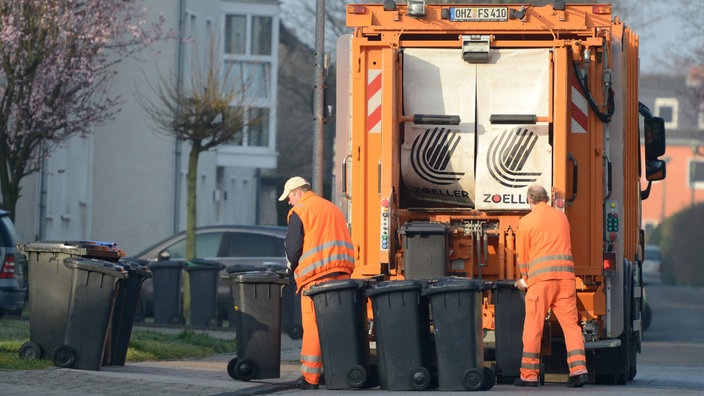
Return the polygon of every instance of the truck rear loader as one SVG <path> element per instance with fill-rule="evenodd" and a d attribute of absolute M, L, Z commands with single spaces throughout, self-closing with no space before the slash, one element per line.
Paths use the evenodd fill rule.
<path fill-rule="evenodd" d="M 565 4 L 562 0 L 543 6 L 504 4 L 428 4 L 421 0 L 411 0 L 403 4 L 388 0 L 380 4 L 347 4 L 345 20 L 354 33 L 339 39 L 337 53 L 337 141 L 339 201 L 349 218 L 356 260 L 355 278 L 382 275 L 387 279 L 429 279 L 453 275 L 484 280 L 493 286 L 482 294 L 485 353 L 500 381 L 519 376 L 523 301 L 511 302 L 514 281 L 520 277 L 515 249 L 518 221 L 530 211 L 525 195 L 529 185 L 539 184 L 548 190 L 551 205 L 564 212 L 570 221 L 580 323 L 586 343 L 591 382 L 624 384 L 635 377 L 642 336 L 643 289 L 641 271 L 644 237 L 641 225 L 641 202 L 648 197 L 651 182 L 665 177 L 665 139 L 663 121 L 638 101 L 638 36 L 616 16 L 608 4 Z M 545 327 L 541 362 L 542 374 L 567 374 L 564 342 L 557 320 L 548 316 Z"/>

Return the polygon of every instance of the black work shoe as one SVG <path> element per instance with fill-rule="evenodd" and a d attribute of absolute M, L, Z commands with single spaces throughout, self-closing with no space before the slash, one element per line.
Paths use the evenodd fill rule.
<path fill-rule="evenodd" d="M 312 384 L 307 382 L 304 377 L 301 377 L 296 383 L 296 387 L 297 389 L 308 390 L 315 390 L 319 389 L 319 385 L 317 384 Z"/>
<path fill-rule="evenodd" d="M 587 374 L 582 374 L 578 375 L 569 377 L 568 381 L 567 382 L 567 387 L 581 387 L 588 383 L 588 378 Z"/>
<path fill-rule="evenodd" d="M 514 386 L 525 387 L 537 387 L 539 382 L 535 381 L 525 381 L 520 378 L 516 378 L 513 382 Z"/>

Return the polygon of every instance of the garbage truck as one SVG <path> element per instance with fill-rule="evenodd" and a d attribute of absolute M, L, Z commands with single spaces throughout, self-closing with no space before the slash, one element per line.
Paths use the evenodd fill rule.
<path fill-rule="evenodd" d="M 639 36 L 614 14 L 610 4 L 565 4 L 564 0 L 541 6 L 514 4 L 429 4 L 422 0 L 346 5 L 346 24 L 353 32 L 340 38 L 337 45 L 337 97 L 335 158 L 336 202 L 343 208 L 349 220 L 356 261 L 354 277 L 367 278 L 381 274 L 388 279 L 431 279 L 447 275 L 481 279 L 489 285 L 482 293 L 483 337 L 487 364 L 492 364 L 499 379 L 519 376 L 523 305 L 512 283 L 520 277 L 516 255 L 516 234 L 519 220 L 530 211 L 526 198 L 527 186 L 542 185 L 550 194 L 550 205 L 564 212 L 570 221 L 580 324 L 584 335 L 590 382 L 624 384 L 635 377 L 643 333 L 642 322 L 644 293 L 641 270 L 645 237 L 641 222 L 641 202 L 649 197 L 651 182 L 665 178 L 665 133 L 663 119 L 654 116 L 638 97 L 639 63 Z M 566 374 L 564 339 L 556 319 L 547 315 L 541 354 L 541 376 Z"/>

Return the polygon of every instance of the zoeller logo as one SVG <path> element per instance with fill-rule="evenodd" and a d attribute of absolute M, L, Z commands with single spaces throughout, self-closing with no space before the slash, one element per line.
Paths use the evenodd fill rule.
<path fill-rule="evenodd" d="M 417 136 L 412 146 L 410 159 L 412 167 L 419 176 L 428 182 L 440 185 L 446 185 L 451 184 L 459 180 L 466 173 L 462 172 L 453 172 L 448 169 L 452 155 L 459 143 L 461 139 L 459 134 L 448 129 L 442 128 L 434 128 L 431 132 L 430 128 L 422 134 Z"/>
<path fill-rule="evenodd" d="M 518 127 L 513 129 L 505 131 L 491 142 L 487 155 L 487 168 L 494 179 L 504 186 L 511 188 L 519 188 L 527 186 L 536 181 L 541 172 L 533 172 L 523 171 L 523 168 L 538 140 L 538 136 L 527 129 Z"/>

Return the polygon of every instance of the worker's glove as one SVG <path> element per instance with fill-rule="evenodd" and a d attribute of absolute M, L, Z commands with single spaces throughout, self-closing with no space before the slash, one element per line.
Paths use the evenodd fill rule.
<path fill-rule="evenodd" d="M 527 285 L 524 279 L 522 278 L 517 281 L 516 281 L 514 285 L 517 289 L 521 290 L 525 290 L 527 289 Z"/>

